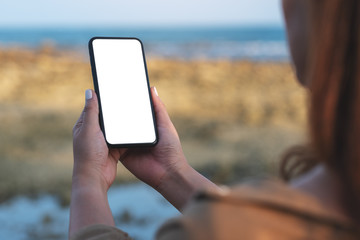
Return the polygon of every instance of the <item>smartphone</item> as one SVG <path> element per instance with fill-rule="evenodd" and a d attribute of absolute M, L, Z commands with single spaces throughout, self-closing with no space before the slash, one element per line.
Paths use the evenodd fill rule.
<path fill-rule="evenodd" d="M 151 95 L 143 46 L 142 42 L 136 38 L 104 37 L 92 37 L 89 42 L 89 49 L 94 87 L 96 93 L 99 101 L 99 122 L 107 143 L 109 147 L 127 147 L 154 146 L 158 141 L 158 136 L 155 117 Z"/>

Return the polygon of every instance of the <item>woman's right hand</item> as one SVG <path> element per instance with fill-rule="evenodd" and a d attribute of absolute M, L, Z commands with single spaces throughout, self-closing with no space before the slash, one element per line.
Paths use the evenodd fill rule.
<path fill-rule="evenodd" d="M 164 105 L 160 99 L 155 88 L 151 89 L 159 137 L 159 142 L 155 147 L 145 148 L 136 148 L 122 149 L 120 160 L 125 167 L 140 180 L 151 186 L 159 192 L 171 203 L 180 211 L 194 193 L 200 189 L 209 188 L 217 188 L 217 186 L 197 172 L 189 165 L 184 155 L 176 129 L 172 123 Z"/>
<path fill-rule="evenodd" d="M 156 146 L 147 148 L 134 148 L 122 149 L 120 160 L 125 167 L 138 178 L 142 181 L 157 189 L 157 188 L 161 187 L 164 178 L 168 175 L 180 171 L 188 165 L 185 157 L 183 153 L 180 141 L 177 132 L 168 115 L 164 105 L 157 94 L 157 92 L 154 87 L 151 90 L 156 118 L 156 122 L 158 130 L 159 140 Z"/>

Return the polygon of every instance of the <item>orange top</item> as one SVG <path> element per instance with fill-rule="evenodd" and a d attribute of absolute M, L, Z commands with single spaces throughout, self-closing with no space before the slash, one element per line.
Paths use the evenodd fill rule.
<path fill-rule="evenodd" d="M 183 216 L 167 221 L 157 232 L 155 239 L 160 240 L 200 239 L 215 240 L 248 239 L 254 240 L 287 239 L 324 239 L 328 240 L 337 239 L 345 240 L 350 239 L 360 239 L 359 231 L 343 216 L 330 209 L 326 209 L 322 204 L 315 199 L 278 181 L 263 180 L 237 186 L 233 188 L 220 191 L 211 191 L 201 192 L 196 195 L 183 212 Z M 80 230 L 71 240 L 90 239 L 94 240 L 113 239 L 131 239 L 127 234 L 114 227 L 102 225 L 93 225 Z"/>

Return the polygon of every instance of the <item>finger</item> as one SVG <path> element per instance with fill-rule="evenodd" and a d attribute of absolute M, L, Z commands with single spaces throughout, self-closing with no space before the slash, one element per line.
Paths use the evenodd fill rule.
<path fill-rule="evenodd" d="M 74 134 L 79 130 L 80 130 L 83 125 L 85 113 L 85 106 L 83 110 L 84 111 L 82 111 L 80 116 L 75 124 L 73 128 L 73 134 Z M 85 93 L 85 104 L 86 106 L 86 102 L 87 98 L 91 98 L 92 96 L 92 92 L 88 92 L 88 89 Z M 91 91 L 90 89 L 89 91 Z"/>
<path fill-rule="evenodd" d="M 130 150 L 128 149 L 120 149 L 119 154 L 120 152 L 120 156 L 118 160 L 121 162 L 122 162 L 126 159 L 130 152 Z"/>
<path fill-rule="evenodd" d="M 84 116 L 84 111 L 82 111 L 80 116 L 76 123 L 75 124 L 73 128 L 73 135 L 82 127 Z"/>
<path fill-rule="evenodd" d="M 154 105 L 154 109 L 156 116 L 158 126 L 165 126 L 170 124 L 172 127 L 172 123 L 168 114 L 166 108 L 164 104 L 161 100 L 155 87 L 152 87 L 151 90 L 152 97 Z"/>
<path fill-rule="evenodd" d="M 83 121 L 84 127 L 87 127 L 93 129 L 99 128 L 99 113 L 97 97 L 94 91 L 90 89 L 87 89 L 85 93 L 86 100 L 85 105 L 83 112 Z"/>

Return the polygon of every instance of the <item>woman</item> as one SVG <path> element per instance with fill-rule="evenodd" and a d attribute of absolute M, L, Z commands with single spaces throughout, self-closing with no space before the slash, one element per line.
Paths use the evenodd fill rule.
<path fill-rule="evenodd" d="M 310 138 L 309 147 L 295 148 L 288 152 L 283 162 L 283 175 L 288 178 L 296 173 L 297 177 L 287 185 L 274 181 L 262 181 L 228 190 L 221 189 L 194 170 L 185 159 L 177 133 L 154 87 L 152 93 L 160 139 L 156 147 L 144 150 L 108 149 L 98 123 L 98 112 L 97 97 L 93 91 L 87 89 L 85 108 L 73 130 L 74 142 L 74 165 L 70 223 L 70 236 L 74 239 L 127 239 L 127 235 L 114 227 L 114 222 L 107 200 L 107 191 L 115 179 L 117 163 L 119 159 L 135 176 L 158 191 L 172 204 L 184 214 L 181 218 L 167 222 L 158 232 L 156 239 L 322 239 L 359 239 L 358 230 L 360 223 L 360 147 L 360 87 L 358 83 L 360 79 L 360 47 L 360 3 L 356 0 L 283 0 L 283 7 L 292 58 L 299 81 L 310 90 L 310 110 L 309 114 Z"/>

